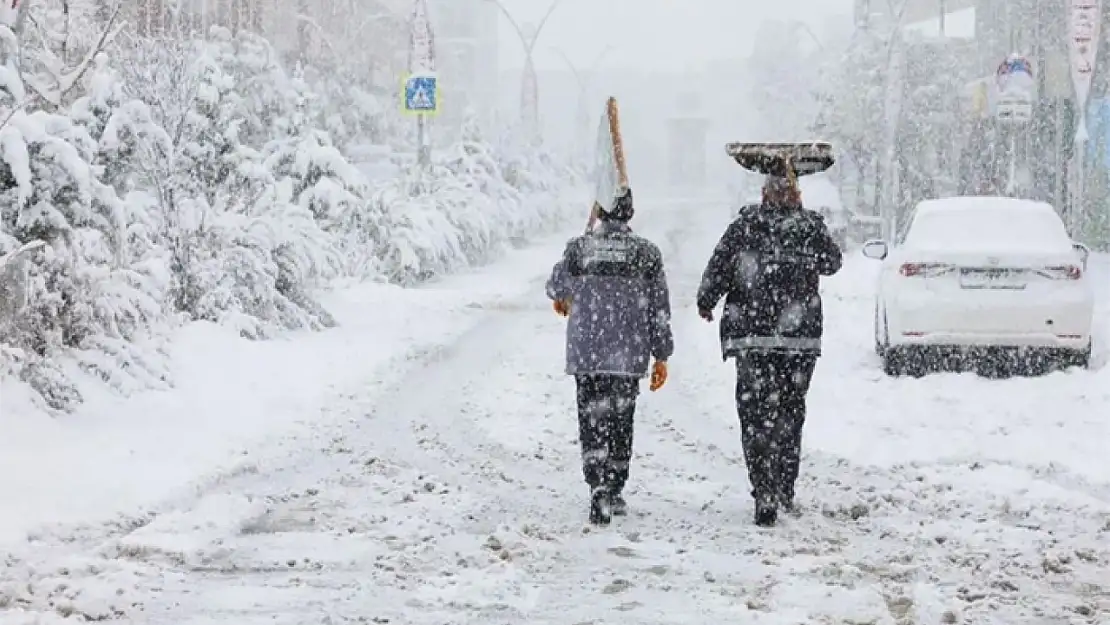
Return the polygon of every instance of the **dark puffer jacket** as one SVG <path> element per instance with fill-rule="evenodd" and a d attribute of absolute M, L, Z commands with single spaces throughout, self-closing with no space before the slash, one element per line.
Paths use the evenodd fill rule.
<path fill-rule="evenodd" d="M 727 298 L 720 324 L 722 355 L 724 360 L 749 350 L 820 354 L 823 331 L 823 313 L 819 287 L 820 276 L 832 276 L 842 267 L 842 253 L 821 216 L 802 207 L 751 205 L 742 208 L 719 241 L 703 274 L 697 297 L 697 305 L 700 311 L 712 311 L 723 296 Z"/>

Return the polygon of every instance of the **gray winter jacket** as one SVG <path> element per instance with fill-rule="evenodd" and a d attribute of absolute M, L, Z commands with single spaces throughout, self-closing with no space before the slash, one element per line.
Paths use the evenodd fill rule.
<path fill-rule="evenodd" d="M 577 237 L 568 242 L 562 260 L 556 263 L 546 286 L 547 296 L 553 300 L 571 301 L 566 340 L 566 374 L 598 374 L 643 377 L 647 374 L 651 358 L 667 360 L 674 351 L 669 295 L 661 252 L 655 244 L 633 233 L 626 224 L 604 221 L 594 233 Z"/>

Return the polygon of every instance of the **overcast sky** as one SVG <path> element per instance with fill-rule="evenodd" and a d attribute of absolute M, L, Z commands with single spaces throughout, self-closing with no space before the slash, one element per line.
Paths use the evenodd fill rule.
<path fill-rule="evenodd" d="M 751 48 L 750 40 L 760 22 L 766 19 L 801 19 L 819 32 L 823 17 L 833 14 L 851 14 L 853 0 L 560 0 L 560 4 L 553 14 L 538 41 L 534 57 L 538 67 L 545 69 L 562 69 L 567 66 L 551 48 L 558 48 L 579 68 L 585 70 L 610 43 L 615 48 L 603 61 L 607 67 L 631 67 L 681 70 L 710 60 L 747 55 Z M 524 52 L 519 38 L 503 18 L 500 29 L 501 66 L 505 69 L 522 66 Z M 500 0 L 518 22 L 537 24 L 552 0 Z"/>

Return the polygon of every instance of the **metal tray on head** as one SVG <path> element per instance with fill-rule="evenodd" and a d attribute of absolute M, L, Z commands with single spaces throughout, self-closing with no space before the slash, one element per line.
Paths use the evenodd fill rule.
<path fill-rule="evenodd" d="M 783 177 L 788 177 L 788 168 L 792 168 L 795 176 L 802 176 L 824 172 L 831 168 L 835 162 L 832 145 L 822 141 L 805 142 L 776 143 L 758 142 L 739 142 L 726 144 L 726 151 L 739 165 L 752 172 Z"/>

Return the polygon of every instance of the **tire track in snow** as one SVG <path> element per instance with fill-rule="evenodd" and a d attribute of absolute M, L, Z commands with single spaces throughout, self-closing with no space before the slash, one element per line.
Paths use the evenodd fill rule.
<path fill-rule="evenodd" d="M 54 565 L 79 556 L 95 564 L 68 580 L 68 587 L 80 589 L 69 594 L 75 608 L 63 606 L 44 593 L 29 598 L 14 592 L 27 607 L 88 614 L 90 618 L 134 618 L 136 614 L 172 613 L 174 622 L 182 616 L 174 600 L 158 600 L 157 595 L 175 596 L 192 594 L 187 587 L 200 579 L 207 595 L 224 596 L 229 585 L 290 589 L 306 576 L 304 568 L 314 571 L 317 580 L 324 576 L 342 580 L 353 571 L 369 569 L 382 584 L 402 594 L 435 562 L 441 567 L 458 563 L 409 552 L 457 532 L 460 519 L 438 519 L 434 512 L 446 505 L 461 511 L 469 507 L 488 515 L 491 509 L 450 491 L 452 480 L 471 474 L 479 485 L 489 484 L 489 472 L 473 470 L 491 466 L 489 458 L 501 458 L 501 465 L 535 467 L 535 461 L 510 463 L 509 451 L 469 435 L 465 443 L 474 449 L 452 463 L 439 439 L 421 430 L 422 423 L 396 423 L 397 413 L 387 415 L 388 405 L 355 395 L 340 403 L 351 416 L 353 426 L 316 431 L 311 440 L 298 441 L 305 448 L 277 467 L 220 480 L 187 500 L 178 500 L 166 507 L 166 514 L 149 516 L 120 530 L 106 527 L 91 528 L 86 537 L 60 529 L 59 549 L 42 558 L 27 569 L 49 562 Z M 389 544 L 388 553 L 377 553 L 373 562 L 346 563 L 306 556 L 296 544 L 328 531 L 344 531 L 356 541 Z M 479 348 L 484 327 L 495 328 L 505 315 L 497 315 L 453 346 L 434 348 L 421 355 L 422 370 L 405 378 L 386 396 L 403 397 L 408 386 L 420 390 L 450 385 L 450 375 L 428 387 L 428 372 L 458 357 L 459 350 Z M 360 491 L 354 498 L 364 497 L 366 488 L 377 490 L 373 505 L 394 513 L 386 515 L 352 513 L 340 498 L 326 496 L 330 492 Z M 90 577 L 100 577 L 104 567 L 127 572 L 117 592 L 90 592 Z M 158 589 L 137 581 L 167 571 L 177 574 L 179 584 L 163 583 Z M 282 611 L 291 618 L 302 611 L 283 601 L 258 611 L 270 615 Z M 247 502 L 236 518 L 212 518 L 221 506 Z M 17 585 L 40 589 L 48 583 L 36 569 Z M 461 467 L 463 475 L 440 478 L 435 474 Z M 355 440 L 369 429 L 384 440 Z M 414 401 L 427 395 L 399 400 L 408 404 L 402 412 L 413 412 Z M 551 376 L 563 396 L 566 377 Z M 367 466 L 383 472 L 374 479 L 366 477 Z M 96 594 L 120 597 L 106 602 L 89 596 Z M 581 528 L 577 519 L 568 515 L 568 527 Z M 349 582 L 325 584 L 339 589 L 352 587 Z M 130 600 L 145 591 L 152 595 L 141 601 Z M 479 554 L 487 554 L 483 541 L 469 541 L 480 546 Z M 360 411 L 370 415 L 365 423 L 356 418 Z M 545 509 L 538 509 L 536 519 L 543 519 Z M 523 370 L 534 368 L 534 362 L 525 362 Z M 217 607 L 203 615 L 221 614 Z M 428 509 L 429 498 L 439 504 Z M 358 455 L 358 463 L 344 457 Z M 497 501 L 496 493 L 483 501 Z M 513 310 L 511 301 L 503 310 Z M 241 616 L 251 611 L 239 608 Z"/>
<path fill-rule="evenodd" d="M 965 475 L 938 476 L 905 468 L 878 470 L 819 453 L 807 454 L 802 490 L 807 513 L 771 531 L 753 529 L 731 399 L 731 371 L 723 364 L 717 377 L 703 367 L 715 347 L 715 329 L 700 343 L 689 328 L 688 344 L 709 347 L 673 364 L 671 385 L 661 395 L 645 397 L 638 428 L 657 437 L 638 435 L 631 496 L 634 514 L 606 531 L 582 533 L 583 496 L 574 435 L 573 406 L 561 375 L 537 381 L 525 372 L 561 346 L 561 335 L 539 320 L 505 336 L 477 333 L 451 351 L 476 371 L 460 379 L 449 365 L 436 377 L 411 379 L 417 390 L 460 387 L 458 398 L 440 403 L 447 429 L 419 429 L 435 416 L 435 405 L 419 409 L 414 396 L 399 400 L 415 425 L 422 462 L 449 475 L 443 481 L 468 493 L 452 503 L 454 519 L 438 519 L 434 554 L 442 554 L 451 534 L 462 535 L 468 566 L 451 566 L 450 557 L 424 553 L 397 561 L 425 577 L 405 608 L 391 616 L 413 623 L 496 623 L 525 618 L 534 623 L 588 621 L 604 613 L 607 622 L 699 622 L 724 615 L 742 615 L 754 622 L 774 622 L 787 615 L 872 622 L 943 622 L 948 620 L 1034 622 L 1100 613 L 1097 572 L 1106 566 L 1105 554 L 1075 541 L 1077 536 L 1099 537 L 1098 514 L 1063 506 L 1055 511 L 1042 501 L 1023 509 L 1012 502 L 977 499 L 990 491 L 962 491 Z M 482 345 L 502 350 L 472 363 L 464 357 Z M 522 392 L 510 397 L 501 392 L 515 378 Z M 496 431 L 515 419 L 523 422 L 521 430 Z M 473 554 L 476 544 L 485 545 L 487 564 Z M 404 591 L 404 578 L 378 579 Z M 695 372 L 719 383 L 693 383 Z M 520 317 L 504 316 L 504 325 L 522 324 Z M 717 452 L 730 443 L 736 451 L 731 457 Z M 546 395 L 542 411 L 535 408 L 536 394 Z M 1042 519 L 1041 529 L 1027 527 L 1030 519 Z M 680 317 L 682 286 L 675 288 Z"/>
<path fill-rule="evenodd" d="M 949 503 L 941 499 L 954 488 L 950 481 L 906 493 L 904 485 L 924 478 L 899 470 L 884 472 L 820 454 L 808 454 L 802 488 L 807 513 L 770 532 L 753 529 L 732 399 L 732 371 L 724 364 L 716 377 L 703 366 L 716 360 L 716 330 L 696 320 L 690 301 L 696 285 L 695 266 L 680 259 L 667 265 L 675 278 L 676 330 L 686 335 L 683 343 L 704 349 L 682 350 L 672 362 L 673 382 L 659 397 L 665 408 L 646 399 L 637 428 L 660 436 L 653 446 L 639 433 L 630 494 L 634 515 L 605 535 L 606 547 L 573 536 L 574 520 L 567 520 L 564 504 L 583 506 L 584 498 L 567 498 L 556 488 L 547 504 L 560 549 L 593 545 L 594 559 L 560 557 L 560 551 L 538 550 L 558 563 L 527 570 L 539 592 L 528 618 L 560 623 L 554 615 L 588 619 L 591 611 L 580 608 L 608 591 L 619 597 L 641 590 L 643 597 L 609 602 L 632 622 L 648 622 L 645 608 L 681 585 L 686 598 L 701 604 L 690 620 L 717 616 L 740 603 L 745 614 L 756 616 L 786 609 L 807 610 L 806 615 L 855 616 L 901 623 L 931 615 L 933 621 L 965 615 L 1001 613 L 1019 623 L 1023 613 L 1080 614 L 1098 609 L 1082 602 L 1099 599 L 1089 582 L 1075 582 L 1071 596 L 1049 598 L 1044 588 L 1024 600 L 1011 596 L 1035 573 L 1037 565 L 1053 568 L 1049 537 L 1022 552 L 982 537 L 1007 528 L 1005 523 L 994 523 L 974 541 L 962 538 L 969 514 L 974 524 L 986 524 L 996 512 L 971 496 Z M 1070 561 L 1082 563 L 1085 576 L 1105 562 L 1105 555 L 1080 547 Z M 1034 542 L 1018 517 L 1038 514 L 1035 510 L 1017 513 L 1008 530 L 1016 544 Z M 955 527 L 932 534 L 913 528 L 927 518 L 934 527 L 956 516 Z M 831 592 L 839 597 L 828 606 L 807 607 L 810 593 Z M 1081 535 L 1098 527 L 1087 513 L 1070 535 Z M 726 555 L 726 566 L 706 565 L 706 554 Z M 671 246 L 696 232 L 675 230 L 670 238 Z M 676 382 L 702 374 L 718 383 Z M 987 586 L 980 578 L 985 568 L 997 567 Z M 565 481 L 572 490 L 581 479 L 573 472 Z M 529 508 L 523 516 L 534 520 L 542 509 Z M 731 457 L 719 452 L 729 444 L 735 445 Z M 634 564 L 621 567 L 613 554 Z M 739 561 L 749 574 L 736 575 Z M 989 549 L 1004 555 L 992 562 Z M 947 578 L 931 581 L 947 569 Z M 659 545 L 683 545 L 667 550 Z M 1058 575 L 1073 575 L 1062 567 Z"/>

